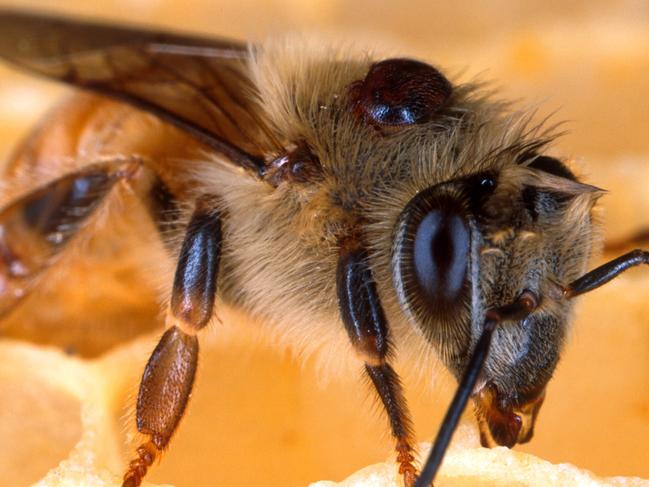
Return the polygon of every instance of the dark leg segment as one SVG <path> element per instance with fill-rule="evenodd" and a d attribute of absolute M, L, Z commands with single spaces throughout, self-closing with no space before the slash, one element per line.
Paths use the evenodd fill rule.
<path fill-rule="evenodd" d="M 198 356 L 198 340 L 195 333 L 206 326 L 212 316 L 215 297 L 221 242 L 221 227 L 219 217 L 199 202 L 189 223 L 181 250 L 175 276 L 170 305 L 166 319 L 168 327 L 147 363 L 141 382 L 137 403 L 136 418 L 138 431 L 149 437 L 149 441 L 137 448 L 137 458 L 131 462 L 124 478 L 123 487 L 137 487 L 155 458 L 168 444 L 185 410 L 193 386 Z"/>
<path fill-rule="evenodd" d="M 221 242 L 221 224 L 218 215 L 212 214 L 204 203 L 199 202 L 199 206 L 194 213 L 189 224 L 179 257 L 174 280 L 170 305 L 173 318 L 180 321 L 181 326 L 188 327 L 195 332 L 204 327 L 211 317 L 215 298 L 217 276 Z"/>
<path fill-rule="evenodd" d="M 432 448 L 420 475 L 413 487 L 427 487 L 431 485 L 443 459 L 457 425 L 478 380 L 480 373 L 488 355 L 493 333 L 497 325 L 504 321 L 520 321 L 532 312 L 538 305 L 538 298 L 530 292 L 524 292 L 515 302 L 499 308 L 487 311 L 482 333 L 471 356 L 464 374 L 445 416 Z"/>
<path fill-rule="evenodd" d="M 381 305 L 369 265 L 367 254 L 360 244 L 355 240 L 348 240 L 341 245 L 341 253 L 337 271 L 337 290 L 342 319 L 354 348 L 365 362 L 365 369 L 376 389 L 388 415 L 392 434 L 396 440 L 397 460 L 400 466 L 399 471 L 404 477 L 405 484 L 409 487 L 415 482 L 416 470 L 412 463 L 414 459 L 413 452 L 413 438 L 410 418 L 402 388 L 397 374 L 387 362 L 390 350 L 387 322 Z"/>

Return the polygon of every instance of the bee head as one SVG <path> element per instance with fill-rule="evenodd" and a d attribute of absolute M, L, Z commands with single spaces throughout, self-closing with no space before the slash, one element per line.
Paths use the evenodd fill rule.
<path fill-rule="evenodd" d="M 533 155 L 518 163 L 440 183 L 420 192 L 409 201 L 399 217 L 394 234 L 392 257 L 393 280 L 400 304 L 412 323 L 434 347 L 449 370 L 459 379 L 484 328 L 486 313 L 514 302 L 525 292 L 533 295 L 538 303 L 535 311 L 522 320 L 504 322 L 495 330 L 490 350 L 473 396 L 485 446 L 494 443 L 509 446 L 531 439 L 534 425 L 546 388 L 558 361 L 566 333 L 570 304 L 557 295 L 559 284 L 571 282 L 583 273 L 591 252 L 592 229 L 591 208 L 602 191 L 579 182 L 563 163 L 552 158 Z"/>

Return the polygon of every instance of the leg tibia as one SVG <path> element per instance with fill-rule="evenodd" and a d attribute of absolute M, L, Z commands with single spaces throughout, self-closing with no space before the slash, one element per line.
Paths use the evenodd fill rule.
<path fill-rule="evenodd" d="M 196 336 L 187 335 L 178 328 L 174 327 L 166 331 L 151 356 L 146 366 L 142 379 L 137 402 L 137 427 L 140 432 L 149 435 L 153 444 L 160 450 L 165 448 L 175 429 L 185 409 L 193 385 L 198 355 L 198 341 Z"/>
<path fill-rule="evenodd" d="M 198 341 L 196 336 L 186 334 L 176 327 L 172 327 L 165 332 L 152 354 L 145 368 L 138 396 L 136 412 L 137 429 L 141 433 L 149 437 L 149 442 L 137 448 L 137 458 L 129 463 L 129 467 L 124 477 L 124 486 L 138 487 L 156 455 L 166 447 L 184 413 L 193 386 L 198 356 Z"/>

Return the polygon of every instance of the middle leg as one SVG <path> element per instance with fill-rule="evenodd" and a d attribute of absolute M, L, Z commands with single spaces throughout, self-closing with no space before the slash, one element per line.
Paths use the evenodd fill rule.
<path fill-rule="evenodd" d="M 388 362 L 391 351 L 387 321 L 384 314 L 369 265 L 367 252 L 359 241 L 354 238 L 342 241 L 337 271 L 337 292 L 342 319 L 354 348 L 365 363 L 365 371 L 371 380 L 388 415 L 392 435 L 396 441 L 397 461 L 399 465 L 399 473 L 403 475 L 405 486 L 409 487 L 414 484 L 417 474 L 413 461 L 414 442 L 410 417 L 400 381 L 397 374 Z"/>

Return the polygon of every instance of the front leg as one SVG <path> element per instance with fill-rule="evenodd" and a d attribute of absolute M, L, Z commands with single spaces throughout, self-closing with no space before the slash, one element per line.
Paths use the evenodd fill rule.
<path fill-rule="evenodd" d="M 367 253 L 357 239 L 349 239 L 342 242 L 337 272 L 337 292 L 342 319 L 354 348 L 365 363 L 365 370 L 375 387 L 388 415 L 392 435 L 396 440 L 397 461 L 400 467 L 398 472 L 404 476 L 404 483 L 408 487 L 414 484 L 417 473 L 413 463 L 413 437 L 410 417 L 398 375 L 388 363 L 390 352 L 389 331 L 369 265 Z"/>
<path fill-rule="evenodd" d="M 213 312 L 221 244 L 221 226 L 219 216 L 210 210 L 209 206 L 199 202 L 188 225 L 177 265 L 169 308 L 166 319 L 167 329 L 151 356 L 144 370 L 137 401 L 136 418 L 138 431 L 149 437 L 149 441 L 137 448 L 137 458 L 132 461 L 124 477 L 123 487 L 137 487 L 155 458 L 168 444 L 185 410 L 193 385 L 198 356 L 198 340 L 195 334 L 209 322 Z"/>

